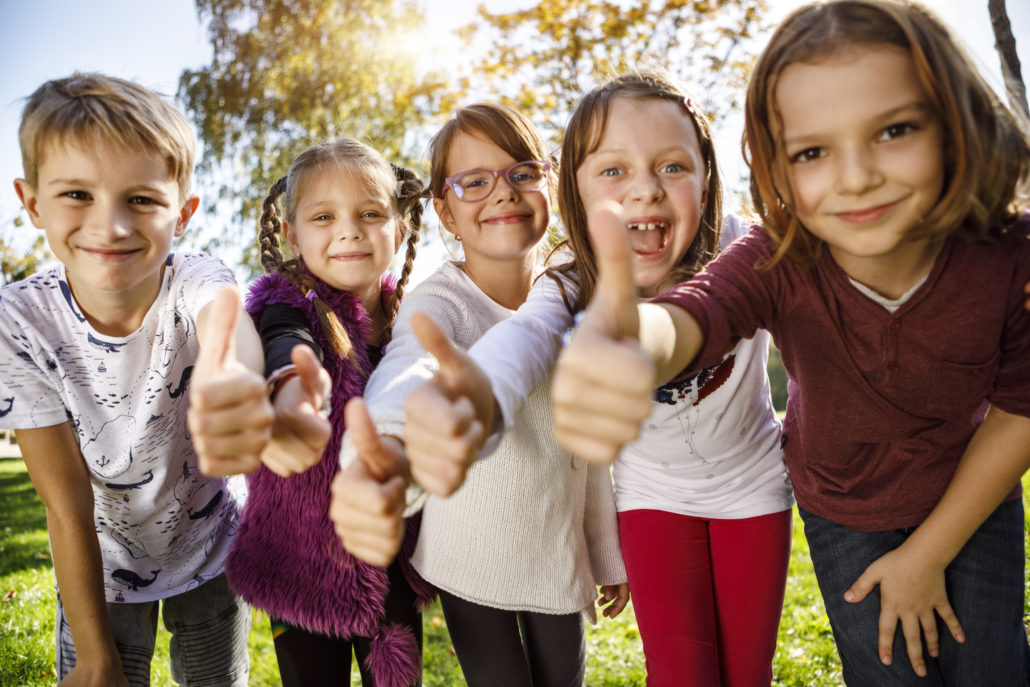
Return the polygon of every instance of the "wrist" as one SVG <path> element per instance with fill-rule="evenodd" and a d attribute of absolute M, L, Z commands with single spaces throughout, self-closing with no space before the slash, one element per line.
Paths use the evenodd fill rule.
<path fill-rule="evenodd" d="M 291 363 L 276 369 L 267 377 L 266 387 L 269 400 L 273 402 L 284 384 L 291 379 L 299 375 L 296 365 Z"/>

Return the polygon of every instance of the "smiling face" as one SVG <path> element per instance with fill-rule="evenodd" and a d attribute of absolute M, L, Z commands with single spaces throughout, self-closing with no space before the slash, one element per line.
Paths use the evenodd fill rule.
<path fill-rule="evenodd" d="M 23 179 L 16 180 L 16 189 L 35 227 L 45 230 L 49 248 L 65 266 L 69 283 L 76 300 L 87 316 L 103 318 L 111 305 L 142 318 L 156 297 L 161 283 L 163 266 L 175 237 L 181 236 L 198 203 L 196 197 L 181 199 L 179 185 L 160 156 L 135 152 L 97 138 L 83 145 L 72 142 L 47 148 L 39 166 L 36 189 Z"/>
<path fill-rule="evenodd" d="M 614 97 L 610 102 L 607 124 L 596 150 L 588 154 L 576 172 L 576 182 L 587 216 L 595 208 L 614 201 L 619 207 L 634 249 L 636 282 L 642 296 L 654 296 L 667 286 L 669 274 L 684 258 L 697 235 L 705 199 L 707 174 L 694 125 L 681 104 L 666 99 Z"/>
<path fill-rule="evenodd" d="M 906 50 L 890 45 L 854 45 L 814 63 L 796 62 L 784 69 L 776 85 L 775 96 L 782 123 L 781 139 L 789 167 L 788 177 L 798 219 L 807 230 L 825 242 L 832 256 L 845 271 L 864 282 L 862 275 L 885 267 L 895 271 L 925 271 L 930 239 L 912 239 L 909 232 L 921 223 L 940 198 L 944 182 L 943 129 L 920 85 L 913 62 Z"/>
<path fill-rule="evenodd" d="M 527 192 L 517 192 L 504 175 L 500 175 L 492 192 L 484 200 L 468 202 L 458 199 L 452 191 L 445 192 L 442 198 L 434 198 L 434 207 L 445 228 L 461 239 L 467 265 L 470 269 L 479 270 L 501 262 L 526 261 L 546 233 L 550 217 L 547 189 Z M 478 132 L 459 131 L 454 137 L 448 150 L 446 175 L 450 176 L 463 171 L 477 169 L 504 170 L 519 162 L 497 145 Z"/>
<path fill-rule="evenodd" d="M 393 211 L 390 199 L 383 194 L 374 193 L 358 176 L 359 172 L 342 165 L 329 164 L 304 176 L 296 196 L 296 204 L 291 213 L 293 221 L 283 221 L 283 230 L 287 243 L 296 256 L 302 257 L 305 265 L 312 273 L 331 287 L 353 293 L 364 299 L 366 303 L 375 302 L 378 297 L 382 275 L 388 268 L 402 237 L 402 228 Z"/>

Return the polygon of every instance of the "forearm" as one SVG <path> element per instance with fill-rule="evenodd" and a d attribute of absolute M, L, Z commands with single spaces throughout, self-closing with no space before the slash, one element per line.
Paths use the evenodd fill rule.
<path fill-rule="evenodd" d="M 947 489 L 936 507 L 909 539 L 905 546 L 918 551 L 943 568 L 950 563 L 973 534 L 1011 491 L 1030 466 L 1030 418 L 1013 415 L 992 407 L 970 442 Z"/>
<path fill-rule="evenodd" d="M 694 361 L 704 342 L 704 336 L 697 322 L 686 310 L 670 304 L 645 302 L 638 305 L 638 313 L 640 320 L 640 345 L 655 363 L 656 382 L 659 386 L 674 378 Z"/>
<path fill-rule="evenodd" d="M 97 671 L 121 671 L 121 664 L 111 633 L 106 606 L 101 558 L 94 522 L 94 501 L 88 474 L 70 426 L 66 423 L 58 426 L 18 431 L 17 436 L 24 460 L 35 488 L 46 508 L 48 529 L 54 568 L 62 604 L 72 632 L 79 663 Z"/>

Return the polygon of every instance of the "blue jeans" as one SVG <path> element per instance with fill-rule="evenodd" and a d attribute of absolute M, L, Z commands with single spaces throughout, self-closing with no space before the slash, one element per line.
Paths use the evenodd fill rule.
<path fill-rule="evenodd" d="M 107 603 L 112 633 L 122 661 L 123 672 L 133 687 L 147 687 L 150 683 L 151 661 L 155 647 L 159 605 L 165 626 L 171 635 L 170 646 L 171 676 L 179 684 L 197 687 L 247 687 L 249 671 L 248 639 L 250 626 L 250 609 L 229 587 L 223 574 L 189 591 L 158 601 L 139 603 Z M 60 680 L 76 665 L 76 653 L 70 630 L 58 596 L 57 619 L 57 668 Z"/>
<path fill-rule="evenodd" d="M 877 532 L 856 532 L 799 508 L 815 570 L 841 660 L 845 682 L 851 687 L 939 686 L 954 687 L 1027 686 L 1030 651 L 1023 623 L 1024 591 L 1023 503 L 1018 500 L 1002 504 L 979 528 L 944 572 L 948 599 L 962 625 L 967 641 L 958 644 L 938 617 L 939 658 L 931 658 L 923 644 L 928 676 L 920 679 L 912 669 L 900 625 L 894 639 L 892 666 L 883 666 L 878 655 L 879 586 L 857 605 L 844 601 L 843 594 L 872 562 L 901 545 L 915 528 Z"/>

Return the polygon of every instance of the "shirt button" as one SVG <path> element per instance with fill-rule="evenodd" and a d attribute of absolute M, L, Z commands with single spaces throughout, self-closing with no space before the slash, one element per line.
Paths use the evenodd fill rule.
<path fill-rule="evenodd" d="M 901 321 L 896 319 L 891 321 L 889 327 L 893 330 L 897 330 L 901 328 Z"/>
<path fill-rule="evenodd" d="M 893 371 L 897 369 L 898 365 L 897 361 L 889 361 L 886 366 L 888 370 Z"/>

